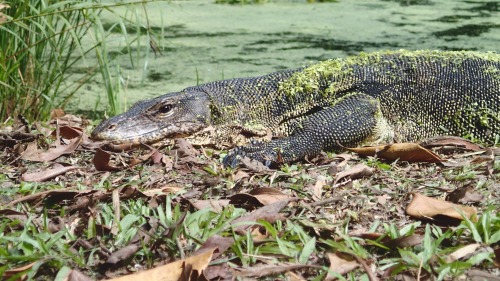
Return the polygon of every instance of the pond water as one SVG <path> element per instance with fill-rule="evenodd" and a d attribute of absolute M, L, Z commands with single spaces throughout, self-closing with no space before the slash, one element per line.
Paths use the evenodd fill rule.
<path fill-rule="evenodd" d="M 283 1 L 251 5 L 229 5 L 200 0 L 150 3 L 146 7 L 150 24 L 163 53 L 157 57 L 150 51 L 146 35 L 140 45 L 134 45 L 131 54 L 134 59 L 133 66 L 128 54 L 122 50 L 124 40 L 118 32 L 110 41 L 110 53 L 117 58 L 112 71 L 119 73 L 123 83 L 120 98 L 126 108 L 138 100 L 149 98 L 201 83 L 222 79 L 260 75 L 279 70 L 303 66 L 322 60 L 356 54 L 360 52 L 393 49 L 424 49 L 500 51 L 500 1 L 448 0 L 405 0 L 401 1 L 377 0 L 341 0 L 331 3 L 309 3 L 305 1 Z M 88 112 L 96 109 L 105 111 L 106 95 L 98 76 L 81 89 L 77 96 L 67 108 L 73 112 Z M 114 15 L 105 14 L 102 20 L 112 23 L 115 19 Z"/>

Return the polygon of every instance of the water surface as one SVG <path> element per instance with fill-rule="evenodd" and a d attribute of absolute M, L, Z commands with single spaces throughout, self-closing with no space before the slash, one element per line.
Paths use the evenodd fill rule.
<path fill-rule="evenodd" d="M 147 4 L 149 23 L 156 36 L 163 54 L 156 56 L 150 51 L 146 35 L 139 46 L 135 45 L 132 51 L 135 64 L 130 63 L 129 56 L 123 49 L 123 37 L 117 32 L 109 42 L 111 55 L 116 56 L 117 64 L 111 69 L 116 73 L 120 73 L 123 84 L 122 101 L 128 105 L 138 100 L 156 96 L 201 83 L 222 79 L 260 75 L 279 70 L 303 66 L 322 60 L 372 51 L 392 49 L 423 49 L 500 51 L 500 1 L 414 0 L 393 1 L 383 0 L 343 0 L 333 3 L 308 3 L 304 1 L 284 1 L 254 5 L 227 5 L 198 0 L 194 1 L 178 1 Z M 100 80 L 98 76 L 81 89 L 76 100 L 68 108 L 81 112 L 93 110 L 97 104 L 99 110 L 105 110 L 106 96 Z M 107 14 L 102 19 L 110 24 L 114 22 L 114 16 Z M 125 13 L 125 9 L 118 11 Z"/>

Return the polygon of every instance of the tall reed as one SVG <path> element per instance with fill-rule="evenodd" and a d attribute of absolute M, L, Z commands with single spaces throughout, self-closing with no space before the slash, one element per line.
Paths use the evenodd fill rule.
<path fill-rule="evenodd" d="M 31 120 L 47 119 L 53 108 L 64 106 L 73 96 L 80 87 L 97 73 L 101 74 L 107 92 L 109 114 L 113 115 L 122 110 L 117 103 L 117 91 L 118 87 L 114 87 L 115 82 L 110 74 L 109 59 L 107 55 L 106 40 L 111 33 L 103 27 L 100 16 L 104 10 L 111 11 L 114 7 L 127 5 L 131 6 L 139 4 L 143 5 L 154 0 L 140 0 L 125 2 L 121 1 L 102 3 L 98 0 L 14 0 L 0 5 L 0 122 L 20 114 Z M 96 64 L 89 67 L 87 72 L 74 82 L 70 82 L 68 78 L 71 74 L 68 70 L 77 63 L 85 58 L 92 51 L 98 59 Z M 90 33 L 94 37 L 92 45 L 82 44 L 82 38 Z M 137 24 L 137 22 L 121 17 L 121 21 L 112 26 L 125 26 L 124 22 Z M 127 39 L 127 28 L 120 28 Z M 130 40 L 125 44 L 132 44 L 137 38 Z"/>

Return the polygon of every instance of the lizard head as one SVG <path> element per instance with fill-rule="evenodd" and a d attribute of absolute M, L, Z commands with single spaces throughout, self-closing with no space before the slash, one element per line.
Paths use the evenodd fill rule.
<path fill-rule="evenodd" d="M 188 136 L 208 126 L 210 122 L 210 100 L 207 94 L 196 87 L 191 87 L 179 92 L 171 93 L 149 100 L 139 102 L 134 105 L 126 112 L 103 121 L 97 126 L 91 134 L 92 139 L 110 141 L 116 143 L 152 143 L 168 137 L 177 137 Z"/>

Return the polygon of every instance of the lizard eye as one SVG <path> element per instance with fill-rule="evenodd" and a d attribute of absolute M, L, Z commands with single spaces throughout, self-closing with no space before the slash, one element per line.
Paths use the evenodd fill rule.
<path fill-rule="evenodd" d="M 173 108 L 173 105 L 169 104 L 168 104 L 161 106 L 158 110 L 158 112 L 163 114 L 167 114 L 171 112 Z"/>

